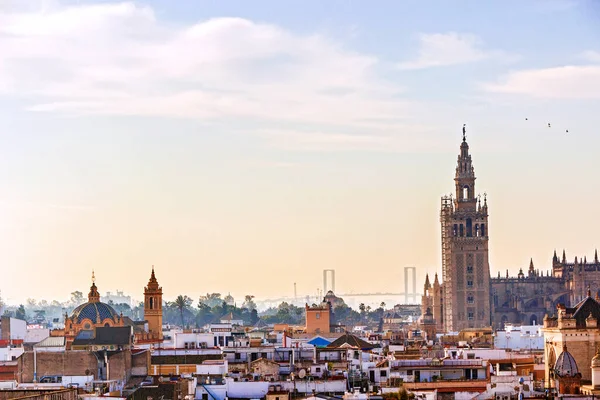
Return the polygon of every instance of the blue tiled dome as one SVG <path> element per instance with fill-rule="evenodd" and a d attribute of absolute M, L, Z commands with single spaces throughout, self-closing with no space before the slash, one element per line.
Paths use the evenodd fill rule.
<path fill-rule="evenodd" d="M 110 319 L 114 319 L 114 317 L 118 316 L 117 312 L 109 305 L 101 302 L 89 302 L 81 305 L 74 309 L 72 313 L 71 318 L 73 322 L 80 323 L 85 319 L 89 319 L 95 324 L 98 319 L 102 321 L 108 318 Z"/>
<path fill-rule="evenodd" d="M 559 356 L 555 364 L 554 369 L 555 374 L 559 377 L 575 377 L 579 372 L 577 364 L 574 358 L 567 350 L 565 345 L 562 352 Z"/>

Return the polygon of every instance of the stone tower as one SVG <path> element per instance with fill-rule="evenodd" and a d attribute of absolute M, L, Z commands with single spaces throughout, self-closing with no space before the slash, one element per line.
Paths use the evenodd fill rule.
<path fill-rule="evenodd" d="M 151 338 L 162 339 L 162 288 L 160 287 L 156 278 L 153 265 L 150 279 L 144 291 L 145 300 L 144 303 L 144 318 L 148 324 L 148 330 Z"/>
<path fill-rule="evenodd" d="M 475 175 L 468 144 L 463 130 L 463 137 L 458 158 L 455 176 L 455 198 L 451 195 L 442 197 L 441 207 L 443 290 L 444 303 L 443 312 L 444 327 L 446 331 L 459 331 L 466 328 L 491 326 L 490 275 L 488 256 L 488 209 L 485 194 L 483 205 L 479 196 L 475 197 Z"/>

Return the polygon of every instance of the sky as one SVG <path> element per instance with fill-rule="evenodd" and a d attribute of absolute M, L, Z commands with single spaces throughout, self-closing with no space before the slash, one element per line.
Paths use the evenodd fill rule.
<path fill-rule="evenodd" d="M 477 177 L 476 192 L 488 194 L 491 274 L 515 274 L 533 258 L 536 268 L 549 269 L 554 249 L 590 259 L 600 242 L 598 231 L 600 187 L 597 180 L 600 169 L 600 3 L 593 0 L 468 0 L 341 1 L 301 0 L 55 1 L 0 0 L 0 290 L 3 298 L 15 304 L 29 298 L 67 300 L 74 289 L 87 293 L 93 269 L 100 292 L 121 289 L 140 299 L 153 264 L 167 300 L 183 293 L 195 298 L 208 292 L 230 293 L 239 300 L 247 293 L 261 298 L 291 296 L 296 281 L 299 294 L 314 294 L 322 285 L 322 269 L 335 269 L 337 293 L 403 291 L 403 267 L 416 266 L 420 289 L 426 273 L 441 272 L 439 208 L 440 196 L 451 193 L 463 124 L 467 124 L 467 136 Z"/>

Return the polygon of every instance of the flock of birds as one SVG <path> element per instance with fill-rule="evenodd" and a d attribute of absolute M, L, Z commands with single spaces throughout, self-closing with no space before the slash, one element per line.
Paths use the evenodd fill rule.
<path fill-rule="evenodd" d="M 550 127 L 551 129 L 551 124 L 549 121 L 547 125 L 549 129 Z M 567 133 L 569 133 L 569 130 L 567 129 L 564 131 Z M 528 118 L 525 118 L 526 121 L 528 121 Z"/>
<path fill-rule="evenodd" d="M 463 137 L 465 136 L 466 132 L 466 124 L 463 124 Z M 548 128 L 550 128 L 552 127 L 550 122 L 548 122 L 547 125 Z M 566 131 L 564 132 L 569 133 L 569 130 L 567 129 L 564 130 Z M 528 118 L 525 118 L 525 121 L 528 121 Z"/>

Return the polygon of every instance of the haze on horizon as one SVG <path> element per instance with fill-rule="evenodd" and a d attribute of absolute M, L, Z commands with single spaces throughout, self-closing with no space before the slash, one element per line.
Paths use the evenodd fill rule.
<path fill-rule="evenodd" d="M 139 299 L 153 264 L 167 299 L 184 293 L 195 299 L 208 292 L 231 293 L 235 298 L 292 296 L 295 281 L 300 295 L 313 294 L 322 286 L 322 269 L 335 268 L 337 292 L 403 291 L 403 266 L 417 266 L 419 291 L 426 273 L 440 272 L 439 196 L 451 193 L 463 122 L 467 124 L 467 136 L 477 176 L 477 192 L 488 193 L 491 273 L 515 274 L 533 258 L 536 268 L 549 269 L 553 250 L 589 259 L 600 245 L 598 197 L 600 102 L 600 5 L 593 0 L 413 1 L 348 2 L 340 1 L 179 1 L 176 8 L 170 1 L 49 1 L 0 0 L 0 290 L 4 299 L 15 304 L 29 298 L 66 300 L 73 290 L 88 291 L 92 268 L 100 291 L 120 289 Z"/>

